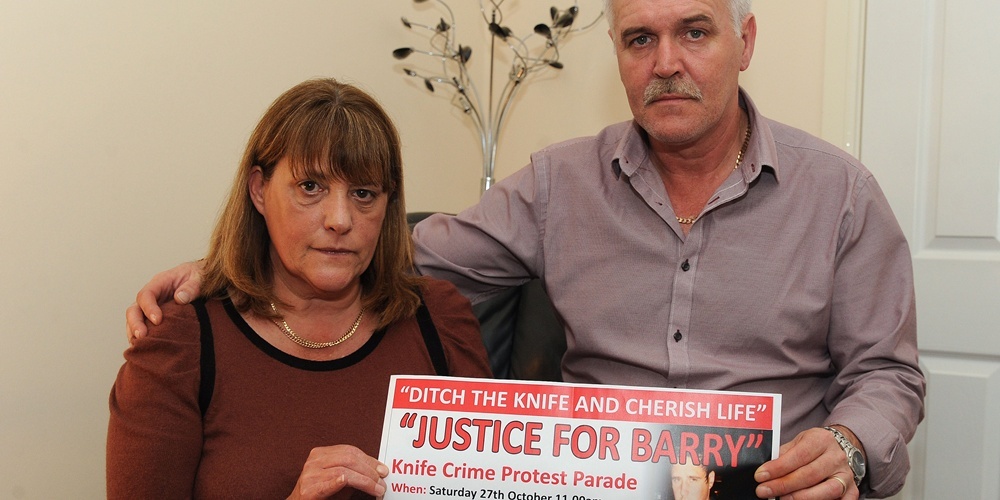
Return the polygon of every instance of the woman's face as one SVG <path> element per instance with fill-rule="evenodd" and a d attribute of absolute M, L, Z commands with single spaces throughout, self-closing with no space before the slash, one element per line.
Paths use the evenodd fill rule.
<path fill-rule="evenodd" d="M 387 197 L 378 186 L 351 185 L 341 181 L 327 181 L 295 177 L 286 157 L 278 162 L 270 179 L 265 180 L 260 167 L 254 167 L 249 182 L 250 195 L 258 211 L 265 219 L 271 242 L 271 254 L 275 286 L 287 289 L 300 298 L 333 299 L 355 293 L 360 285 L 360 277 L 369 265 L 378 242 L 387 207 Z"/>

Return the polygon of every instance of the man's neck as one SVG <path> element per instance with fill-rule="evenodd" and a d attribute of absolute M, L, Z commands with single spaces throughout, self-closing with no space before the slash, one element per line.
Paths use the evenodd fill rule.
<path fill-rule="evenodd" d="M 651 144 L 652 158 L 658 169 L 672 207 L 685 234 L 700 215 L 717 189 L 732 173 L 738 166 L 744 146 L 749 136 L 749 119 L 747 113 L 740 108 L 734 119 L 729 120 L 729 125 L 721 128 L 718 141 L 702 140 L 697 144 L 690 147 L 671 150 L 666 148 L 659 150 Z"/>
<path fill-rule="evenodd" d="M 713 178 L 720 170 L 731 171 L 735 166 L 749 127 L 749 119 L 745 110 L 738 108 L 737 112 L 714 131 L 699 139 L 688 144 L 670 145 L 657 143 L 648 137 L 651 157 L 665 180 L 675 179 L 682 182 L 686 179 L 698 179 Z"/>

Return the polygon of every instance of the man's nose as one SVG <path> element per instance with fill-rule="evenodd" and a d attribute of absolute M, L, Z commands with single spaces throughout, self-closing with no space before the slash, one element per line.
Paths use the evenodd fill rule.
<path fill-rule="evenodd" d="M 655 74 L 661 78 L 669 78 L 681 73 L 683 66 L 683 53 L 680 47 L 674 41 L 666 40 L 659 43 L 656 49 L 656 60 L 654 70 Z"/>

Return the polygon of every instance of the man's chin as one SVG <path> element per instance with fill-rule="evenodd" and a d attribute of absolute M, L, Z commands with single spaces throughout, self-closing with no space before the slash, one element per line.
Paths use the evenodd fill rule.
<path fill-rule="evenodd" d="M 677 147 L 691 144 L 697 140 L 698 134 L 691 128 L 689 124 L 678 123 L 677 126 L 667 126 L 663 123 L 659 123 L 649 128 L 641 123 L 640 125 L 646 133 L 649 142 L 664 146 L 672 146 Z"/>

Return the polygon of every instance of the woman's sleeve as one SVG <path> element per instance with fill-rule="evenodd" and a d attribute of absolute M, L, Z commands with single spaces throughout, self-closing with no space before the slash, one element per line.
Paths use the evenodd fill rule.
<path fill-rule="evenodd" d="M 139 339 L 124 353 L 125 361 L 119 372 L 109 398 L 110 416 L 108 432 L 106 466 L 108 498 L 191 498 L 202 449 L 202 421 L 198 401 L 200 369 L 200 333 L 199 324 L 192 306 L 168 306 L 164 311 L 164 319 L 159 326 L 152 327 L 146 337 Z"/>
<path fill-rule="evenodd" d="M 460 294 L 454 285 L 446 281 L 429 278 L 425 278 L 424 295 L 429 311 L 440 336 L 451 376 L 492 378 L 492 374 L 481 335 L 478 321 L 474 315 L 469 300 Z"/>

